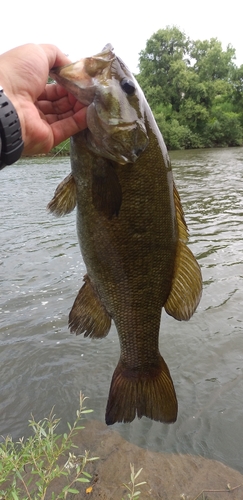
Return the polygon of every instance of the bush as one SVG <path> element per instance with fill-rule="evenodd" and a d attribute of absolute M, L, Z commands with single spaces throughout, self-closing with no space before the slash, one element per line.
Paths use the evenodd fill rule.
<path fill-rule="evenodd" d="M 55 499 L 66 499 L 69 492 L 74 494 L 79 493 L 76 486 L 78 482 L 90 482 L 91 476 L 84 469 L 89 461 L 97 460 L 97 457 L 89 458 L 87 452 L 83 455 L 76 455 L 70 450 L 75 447 L 73 440 L 78 431 L 85 427 L 79 425 L 83 415 L 92 411 L 87 409 L 83 405 L 86 398 L 80 392 L 80 405 L 74 422 L 72 426 L 68 423 L 68 432 L 58 436 L 55 432 L 60 420 L 56 418 L 52 411 L 48 417 L 38 422 L 32 417 L 29 423 L 34 435 L 26 439 L 22 438 L 15 444 L 9 436 L 0 445 L 0 500 L 35 500 L 39 499 L 44 500 L 48 493 L 48 498 Z M 57 494 L 52 491 L 54 479 L 65 478 L 65 484 Z M 63 465 L 60 465 L 60 458 L 66 457 L 68 451 L 68 458 Z"/>
<path fill-rule="evenodd" d="M 163 136 L 166 145 L 169 150 L 187 149 L 194 148 L 198 148 L 203 147 L 203 143 L 200 137 L 196 134 L 191 131 L 188 126 L 180 124 L 176 118 L 172 118 L 171 120 L 166 120 L 163 113 L 154 114 L 159 128 Z"/>
<path fill-rule="evenodd" d="M 210 121 L 208 125 L 208 135 L 209 139 L 213 145 L 230 146 L 242 146 L 243 142 L 243 128 L 241 125 L 239 117 L 237 113 L 230 111 L 224 111 L 220 108 L 213 109 L 213 112 Z"/>
<path fill-rule="evenodd" d="M 73 497 L 81 492 L 77 489 L 79 483 L 89 483 L 92 477 L 85 469 L 87 463 L 98 459 L 98 457 L 89 457 L 89 453 L 85 451 L 84 455 L 77 455 L 71 450 L 77 448 L 72 440 L 78 432 L 85 428 L 80 423 L 84 414 L 92 412 L 84 406 L 85 397 L 80 392 L 80 400 L 79 409 L 76 413 L 76 418 L 72 426 L 68 423 L 68 432 L 61 435 L 55 433 L 60 421 L 54 416 L 53 409 L 48 417 L 38 422 L 32 417 L 29 423 L 34 435 L 25 440 L 22 438 L 15 444 L 9 436 L 0 444 L 0 500 L 44 500 L 48 498 L 52 500 L 67 499 L 69 494 Z M 142 469 L 135 473 L 134 466 L 130 464 L 131 473 L 129 483 L 124 485 L 128 491 L 127 496 L 121 500 L 138 500 L 140 496 L 139 487 L 146 482 L 135 483 Z M 92 485 L 86 488 L 87 494 L 92 492 Z"/>

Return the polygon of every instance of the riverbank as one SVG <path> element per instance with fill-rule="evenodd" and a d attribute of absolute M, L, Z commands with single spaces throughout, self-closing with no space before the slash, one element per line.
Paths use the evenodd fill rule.
<path fill-rule="evenodd" d="M 215 460 L 207 459 L 196 455 L 163 453 L 152 452 L 130 443 L 122 438 L 119 433 L 107 427 L 99 421 L 92 420 L 85 423 L 85 429 L 77 436 L 76 441 L 79 450 L 82 454 L 88 448 L 91 456 L 98 456 L 99 460 L 89 464 L 87 470 L 93 477 L 92 492 L 89 496 L 93 500 L 120 500 L 124 497 L 126 492 L 123 483 L 127 483 L 130 477 L 130 463 L 134 463 L 135 471 L 143 468 L 138 480 L 147 482 L 140 488 L 142 500 L 155 500 L 159 499 L 168 500 L 207 500 L 223 500 L 229 496 L 229 486 L 231 489 L 230 500 L 239 500 L 243 498 L 243 475 L 239 472 Z M 77 499 L 82 500 L 86 497 L 84 484 Z M 208 489 L 213 491 L 207 493 Z M 235 489 L 237 485 L 242 485 Z"/>
<path fill-rule="evenodd" d="M 223 500 L 230 496 L 230 500 L 241 500 L 243 496 L 243 474 L 215 460 L 205 458 L 195 455 L 148 451 L 126 440 L 116 431 L 97 420 L 83 420 L 81 429 L 72 439 L 74 447 L 62 454 L 56 462 L 54 447 L 53 452 L 54 465 L 53 470 L 53 477 L 48 484 L 44 499 L 48 500 L 54 498 L 64 498 L 60 494 L 68 481 L 70 485 L 70 491 L 65 498 L 72 499 L 83 500 L 88 497 L 93 500 L 127 500 L 131 498 L 145 500 Z M 76 481 L 77 471 L 76 466 L 71 466 L 69 478 L 57 472 L 63 469 L 65 463 L 75 463 L 78 457 L 90 456 L 85 466 L 85 474 L 84 481 L 89 477 L 91 482 Z M 127 489 L 125 485 L 129 485 L 131 471 L 130 464 L 134 466 L 135 473 L 142 470 L 134 483 L 143 483 L 135 489 L 141 492 L 139 496 L 129 497 Z M 27 466 L 22 473 L 23 480 L 26 485 L 30 484 L 31 476 Z M 23 485 L 19 483 L 19 498 L 22 499 Z M 13 496 L 2 497 L 0 492 L 0 499 L 10 500 Z M 10 484 L 3 483 L 0 488 L 8 488 Z M 99 457 L 92 461 L 91 457 Z M 35 479 L 38 480 L 37 469 Z"/>

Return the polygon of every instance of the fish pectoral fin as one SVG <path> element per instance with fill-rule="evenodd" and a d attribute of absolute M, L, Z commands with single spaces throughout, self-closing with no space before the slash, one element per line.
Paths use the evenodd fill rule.
<path fill-rule="evenodd" d="M 103 213 L 107 218 L 111 219 L 114 215 L 118 216 L 122 200 L 122 192 L 120 184 L 115 168 L 112 163 L 105 159 L 99 158 L 94 167 L 92 173 L 92 198 L 93 204 L 97 211 Z"/>
<path fill-rule="evenodd" d="M 137 413 L 138 418 L 145 416 L 156 421 L 167 423 L 172 423 L 176 421 L 178 408 L 176 394 L 169 370 L 161 355 L 156 364 L 156 365 L 144 368 L 136 369 L 129 368 L 120 360 L 113 374 L 106 411 L 106 421 L 107 425 L 111 425 L 117 422 L 129 422 L 133 421 Z"/>
<path fill-rule="evenodd" d="M 78 335 L 84 333 L 85 337 L 89 336 L 95 338 L 101 338 L 106 336 L 110 330 L 111 322 L 111 317 L 102 303 L 98 294 L 92 285 L 88 275 L 84 275 L 84 284 L 80 290 L 75 300 L 69 316 L 69 322 L 70 332 Z"/>
<path fill-rule="evenodd" d="M 67 214 L 71 212 L 75 208 L 76 204 L 76 186 L 75 181 L 71 173 L 57 186 L 54 196 L 47 206 L 47 209 L 51 212 L 56 216 L 62 216 Z"/>
<path fill-rule="evenodd" d="M 167 313 L 178 320 L 189 320 L 193 314 L 200 300 L 202 292 L 202 277 L 200 268 L 194 256 L 191 251 L 184 242 L 179 240 L 177 248 L 175 263 L 174 273 L 171 290 L 168 298 L 164 306 Z"/>

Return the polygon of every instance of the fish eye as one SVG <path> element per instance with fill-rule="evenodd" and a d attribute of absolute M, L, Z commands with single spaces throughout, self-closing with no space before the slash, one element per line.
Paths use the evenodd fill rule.
<path fill-rule="evenodd" d="M 121 87 L 124 92 L 129 95 L 133 95 L 134 94 L 136 89 L 135 85 L 133 81 L 127 78 L 123 78 L 120 82 Z"/>

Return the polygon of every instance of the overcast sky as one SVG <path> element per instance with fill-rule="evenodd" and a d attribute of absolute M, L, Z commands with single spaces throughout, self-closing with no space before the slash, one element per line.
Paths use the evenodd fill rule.
<path fill-rule="evenodd" d="M 55 44 L 74 61 L 84 56 L 93 55 L 101 50 L 107 42 L 111 42 L 116 52 L 133 72 L 137 72 L 138 56 L 139 52 L 145 48 L 146 40 L 159 29 L 175 25 L 193 40 L 216 38 L 221 41 L 224 49 L 230 43 L 236 49 L 237 65 L 243 64 L 243 0 L 204 0 L 200 2 L 193 0 L 169 0 L 165 2 L 158 0 L 119 0 L 42 0 L 38 2 L 31 0 L 8 0 L 1 9 L 0 54 L 18 45 L 30 42 L 39 43 L 51 43 Z"/>

